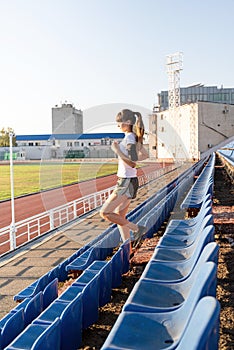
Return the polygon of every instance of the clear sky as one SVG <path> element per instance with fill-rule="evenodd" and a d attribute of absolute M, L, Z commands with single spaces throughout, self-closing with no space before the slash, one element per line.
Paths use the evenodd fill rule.
<path fill-rule="evenodd" d="M 62 102 L 68 101 L 84 111 L 84 132 L 103 125 L 114 122 L 115 114 L 111 113 L 121 107 L 133 105 L 135 109 L 142 108 L 150 112 L 157 101 L 157 93 L 167 89 L 167 76 L 165 66 L 166 55 L 183 51 L 183 70 L 181 74 L 181 86 L 185 87 L 197 83 L 229 87 L 234 87 L 234 47 L 233 40 L 234 0 L 90 0 L 0 0 L 0 127 L 12 127 L 17 134 L 34 134 L 51 133 L 51 108 Z M 104 106 L 115 106 L 107 109 L 108 113 L 102 113 Z"/>

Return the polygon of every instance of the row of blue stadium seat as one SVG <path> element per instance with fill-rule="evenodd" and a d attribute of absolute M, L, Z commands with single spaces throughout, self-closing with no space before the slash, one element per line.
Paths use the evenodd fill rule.
<path fill-rule="evenodd" d="M 82 261 L 82 254 L 92 258 L 88 261 L 83 261 L 84 265 L 81 269 L 85 270 L 90 268 L 98 270 L 103 269 L 106 264 L 104 260 L 109 253 L 110 255 L 114 247 L 118 245 L 120 238 L 118 228 L 114 225 L 104 232 L 96 239 L 88 245 L 83 247 L 67 259 L 34 282 L 28 287 L 15 296 L 14 299 L 22 302 L 0 321 L 1 334 L 0 341 L 0 350 L 12 341 L 31 322 L 48 306 L 57 300 L 58 285 L 58 281 L 64 281 L 67 277 L 67 273 L 69 264 L 80 256 Z M 176 183 L 180 185 L 191 177 L 195 171 L 196 167 L 193 167 L 191 171 L 188 171 L 175 181 L 171 183 L 155 195 L 150 197 L 147 201 L 139 206 L 128 215 L 134 217 L 136 221 L 139 217 L 149 228 L 147 235 L 149 237 L 161 226 L 162 222 L 166 219 L 173 207 L 177 196 L 177 192 Z M 122 274 L 127 272 L 129 268 L 129 245 L 124 244 L 125 248 L 121 247 L 111 259 L 112 271 L 111 288 L 115 288 L 121 284 Z M 111 293 L 110 284 L 106 279 L 105 285 L 110 286 L 100 293 L 99 300 L 99 306 L 105 305 Z M 58 334 L 53 327 L 61 328 L 61 322 L 58 320 L 53 322 L 48 329 L 44 327 L 39 327 L 42 333 Z M 9 325 L 14 324 L 14 332 L 9 332 Z M 31 323 L 33 333 L 36 328 Z M 43 336 L 39 335 L 41 345 Z M 9 337 L 6 336 L 7 332 L 11 333 Z M 37 344 L 37 338 L 34 343 Z M 26 334 L 23 332 L 22 337 Z M 101 261 L 94 261 L 97 259 Z"/>
<path fill-rule="evenodd" d="M 111 297 L 111 290 L 121 284 L 122 280 L 122 274 L 128 271 L 129 267 L 129 256 L 130 242 L 128 241 L 121 245 L 110 261 L 94 261 L 62 294 L 52 301 L 46 309 L 37 315 L 27 327 L 23 330 L 19 334 L 6 349 L 33 349 L 39 338 L 45 333 L 53 327 L 54 330 L 57 327 L 60 331 L 47 334 L 48 335 L 43 338 L 46 342 L 48 337 L 58 336 L 59 341 L 51 340 L 48 342 L 54 345 L 53 349 L 65 349 L 69 350 L 76 349 L 81 345 L 82 337 L 82 330 L 87 328 L 98 320 L 98 308 L 109 302 Z M 39 343 L 42 344 L 42 339 Z M 47 344 L 44 348 L 47 349 Z"/>
<path fill-rule="evenodd" d="M 214 241 L 214 229 L 211 212 L 212 203 L 208 194 L 203 201 L 200 211 L 197 217 L 187 220 L 177 220 L 171 223 L 157 246 L 140 279 L 135 285 L 118 318 L 101 350 L 120 349 L 141 349 L 167 349 L 214 350 L 218 349 L 220 305 L 216 299 L 217 269 L 219 247 Z M 205 186 L 209 187 L 209 180 Z"/>
<path fill-rule="evenodd" d="M 129 268 L 129 264 L 128 253 L 125 248 L 123 251 L 125 258 L 122 257 L 122 250 L 119 250 L 118 253 L 113 256 L 111 260 L 114 267 L 113 270 L 112 284 L 112 288 L 118 287 L 121 283 L 121 279 L 122 273 L 126 273 Z M 41 290 L 45 287 L 45 291 L 53 281 L 47 284 L 50 278 L 50 274 L 46 274 L 39 279 L 35 282 L 28 288 L 16 296 L 17 300 L 24 300 L 18 307 L 22 306 L 25 300 L 30 300 L 30 298 L 37 298 L 37 292 Z M 86 253 L 88 257 L 92 256 L 87 260 L 83 261 L 84 265 L 72 266 L 73 271 L 77 269 L 79 270 L 86 269 L 95 259 L 100 258 L 104 259 L 105 256 L 100 257 L 100 252 L 97 248 L 97 242 L 96 245 L 92 246 L 88 249 L 82 254 L 80 256 L 82 262 L 82 258 Z M 118 268 L 123 260 L 123 269 Z M 159 216 L 163 222 L 164 220 L 164 216 L 162 214 Z M 35 313 L 31 312 L 31 316 L 33 320 L 33 314 L 35 317 Z M 22 331 L 22 327 L 19 327 L 18 330 L 21 331 Z M 114 240 L 109 235 L 109 239 Z M 106 244 L 108 249 L 110 244 Z M 103 241 L 100 239 L 99 243 Z M 33 289 L 34 285 L 37 287 Z M 100 306 L 104 304 L 101 302 Z M 126 243 L 124 247 L 127 247 Z M 100 249 L 103 251 L 103 248 Z M 102 261 L 98 262 L 101 263 Z M 96 253 L 95 251 L 96 248 Z M 97 265 L 97 260 L 96 263 Z"/>
<path fill-rule="evenodd" d="M 211 194 L 213 190 L 213 178 L 214 172 L 215 158 L 215 154 L 213 153 L 201 173 L 198 177 L 185 198 L 181 205 L 181 208 L 200 208 L 207 194 Z"/>
<path fill-rule="evenodd" d="M 6 316 L 1 319 L 0 324 L 0 349 L 4 348 L 18 335 L 22 332 L 24 328 L 28 326 L 32 321 L 58 297 L 58 279 L 56 278 L 45 287 L 44 292 L 40 291 L 35 295 L 31 298 L 25 298 L 23 302 L 19 304 L 9 312 Z"/>
<path fill-rule="evenodd" d="M 231 165 L 234 166 L 234 151 L 233 146 L 232 144 L 232 149 L 228 150 L 229 149 L 224 150 L 220 149 L 219 151 L 218 149 L 218 154 L 219 154 L 229 162 L 230 162 Z"/>
<path fill-rule="evenodd" d="M 38 292 L 43 290 L 49 282 L 50 283 L 55 277 L 62 282 L 67 279 L 69 270 L 68 266 L 72 263 L 78 262 L 78 257 L 86 267 L 94 260 L 95 254 L 99 254 L 99 256 L 105 254 L 105 249 L 101 253 L 98 247 L 103 246 L 107 248 L 114 248 L 119 244 L 120 238 L 119 232 L 116 225 L 112 225 L 90 243 L 81 248 L 76 252 L 57 266 L 44 275 L 14 296 L 14 301 L 21 301 L 27 298 L 35 296 Z M 178 183 L 181 190 L 183 184 L 190 180 L 190 178 L 194 176 L 194 173 L 198 173 L 202 167 L 205 160 L 202 160 L 189 169 L 175 180 L 171 182 L 147 200 L 139 205 L 127 215 L 128 219 L 134 222 L 138 221 L 142 219 L 142 224 L 149 227 L 148 233 L 148 237 L 151 237 L 153 233 L 158 230 L 162 223 L 169 214 L 172 209 L 176 199 L 178 188 Z M 152 225 L 152 215 L 148 215 L 150 210 L 157 211 L 158 221 Z M 173 200 L 170 200 L 170 208 L 165 201 L 169 202 L 169 194 L 173 195 Z M 167 211 L 164 216 L 163 211 L 166 207 Z M 108 250 L 107 254 L 111 252 Z M 83 260 L 86 259 L 87 263 Z"/>

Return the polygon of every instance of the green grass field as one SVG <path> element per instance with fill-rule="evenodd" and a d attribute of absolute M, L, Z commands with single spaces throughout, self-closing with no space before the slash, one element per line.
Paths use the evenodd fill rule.
<path fill-rule="evenodd" d="M 15 197 L 27 194 L 38 192 L 43 190 L 78 182 L 114 173 L 117 171 L 117 164 L 103 163 L 55 163 L 46 164 L 35 163 L 33 164 L 14 164 L 14 193 Z M 0 200 L 5 200 L 11 198 L 10 183 L 10 165 L 0 165 Z"/>

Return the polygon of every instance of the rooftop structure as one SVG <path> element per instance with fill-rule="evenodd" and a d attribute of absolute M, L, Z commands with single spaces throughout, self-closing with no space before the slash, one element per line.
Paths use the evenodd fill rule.
<path fill-rule="evenodd" d="M 199 101 L 219 103 L 226 104 L 234 104 L 234 88 L 224 88 L 222 85 L 219 89 L 217 86 L 205 86 L 201 84 L 197 84 L 187 87 L 180 87 L 180 103 L 181 105 L 193 102 L 197 102 Z M 161 91 L 158 95 L 158 105 L 160 110 L 165 110 L 169 108 L 168 95 L 168 91 Z"/>
<path fill-rule="evenodd" d="M 52 110 L 52 133 L 55 134 L 82 134 L 83 132 L 83 112 L 80 110 L 76 109 L 73 105 L 74 104 L 67 103 L 63 103 L 60 107 L 56 105 Z"/>

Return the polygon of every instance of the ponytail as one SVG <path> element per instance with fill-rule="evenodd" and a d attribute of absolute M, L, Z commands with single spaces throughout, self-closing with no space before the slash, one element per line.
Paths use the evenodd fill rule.
<path fill-rule="evenodd" d="M 133 131 L 135 133 L 137 142 L 143 144 L 144 128 L 144 126 L 141 113 L 137 112 L 134 112 L 128 109 L 123 109 L 122 111 L 117 114 L 116 119 L 117 122 L 125 122 L 130 121 L 131 125 L 131 131 Z"/>
<path fill-rule="evenodd" d="M 137 112 L 133 112 L 135 116 L 136 115 L 137 116 L 136 121 L 134 127 L 135 130 L 134 131 L 136 135 L 137 139 L 137 142 L 141 143 L 142 144 L 143 144 L 144 128 L 143 120 L 142 117 L 141 113 Z"/>

